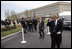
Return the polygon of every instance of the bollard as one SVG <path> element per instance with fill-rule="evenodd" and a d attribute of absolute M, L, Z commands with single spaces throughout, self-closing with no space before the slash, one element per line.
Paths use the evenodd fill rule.
<path fill-rule="evenodd" d="M 49 25 L 47 28 L 47 34 L 51 34 L 49 30 Z"/>
<path fill-rule="evenodd" d="M 22 43 L 26 43 L 26 41 L 24 39 L 24 29 L 22 27 L 22 37 L 23 41 L 20 42 Z"/>

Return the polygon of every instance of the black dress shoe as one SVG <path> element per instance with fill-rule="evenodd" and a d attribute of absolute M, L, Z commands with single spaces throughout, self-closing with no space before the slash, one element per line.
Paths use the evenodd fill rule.
<path fill-rule="evenodd" d="M 42 37 L 39 37 L 40 40 Z"/>
<path fill-rule="evenodd" d="M 43 39 L 44 39 L 44 37 L 40 38 Z"/>

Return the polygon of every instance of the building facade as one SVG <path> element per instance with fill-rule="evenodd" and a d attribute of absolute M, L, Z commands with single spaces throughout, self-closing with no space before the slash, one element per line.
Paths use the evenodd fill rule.
<path fill-rule="evenodd" d="M 58 14 L 64 11 L 71 11 L 71 3 L 69 2 L 57 2 L 55 3 L 54 3 L 44 6 L 33 9 L 29 10 L 27 10 L 18 14 L 17 13 L 18 18 L 23 18 L 21 17 L 26 18 L 30 17 L 34 18 L 34 17 L 38 18 L 39 16 L 46 17 L 50 16 L 51 15 Z"/>
<path fill-rule="evenodd" d="M 69 2 L 58 2 L 51 4 L 41 7 L 34 9 L 31 10 L 31 16 L 34 17 L 34 16 L 39 17 L 40 16 L 45 17 L 49 15 L 59 14 L 60 13 L 64 11 L 71 11 L 71 3 Z"/>

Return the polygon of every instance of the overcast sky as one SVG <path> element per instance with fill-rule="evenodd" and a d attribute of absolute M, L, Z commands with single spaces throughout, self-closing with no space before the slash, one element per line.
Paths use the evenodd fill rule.
<path fill-rule="evenodd" d="M 1 19 L 3 19 L 4 21 L 5 17 L 5 10 L 7 10 L 7 9 L 11 11 L 13 11 L 13 10 L 17 13 L 23 12 L 23 11 L 32 9 L 36 8 L 50 4 L 51 4 L 59 1 L 1 1 Z M 64 2 L 72 2 L 70 1 L 61 1 Z"/>

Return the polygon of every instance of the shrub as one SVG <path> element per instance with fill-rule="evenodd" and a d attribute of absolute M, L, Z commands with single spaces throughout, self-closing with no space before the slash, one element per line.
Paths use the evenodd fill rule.
<path fill-rule="evenodd" d="M 18 24 L 16 27 L 16 28 L 21 29 L 22 25 L 21 27 L 21 24 Z"/>
<path fill-rule="evenodd" d="M 1 27 L 1 31 L 6 31 L 17 28 L 15 26 L 11 26 L 7 25 L 5 27 Z"/>

